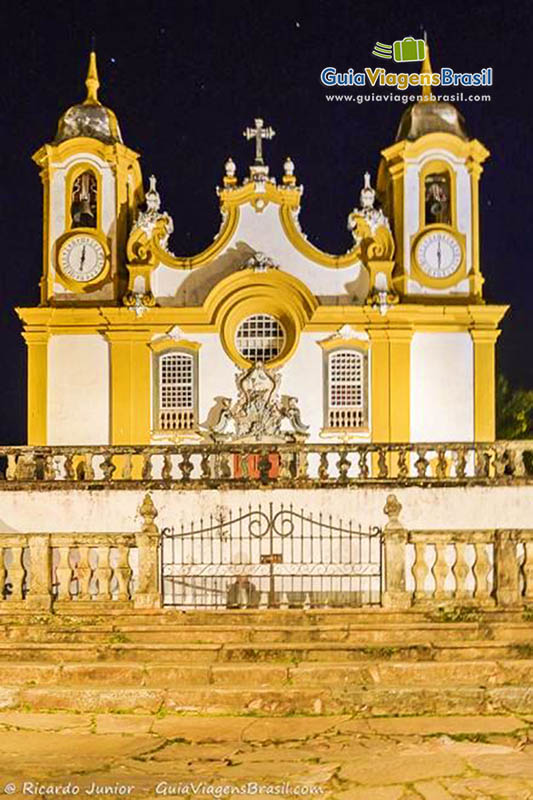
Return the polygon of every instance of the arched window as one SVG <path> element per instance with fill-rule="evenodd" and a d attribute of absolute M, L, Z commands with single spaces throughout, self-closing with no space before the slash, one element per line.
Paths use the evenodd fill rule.
<path fill-rule="evenodd" d="M 235 341 L 238 352 L 246 359 L 253 363 L 261 362 L 266 363 L 276 358 L 282 350 L 285 343 L 285 333 L 280 323 L 272 316 L 265 314 L 256 314 L 243 320 L 237 328 Z"/>
<path fill-rule="evenodd" d="M 355 349 L 345 349 L 332 351 L 327 358 L 327 394 L 326 427 L 338 429 L 356 429 L 366 427 L 368 423 L 367 404 L 367 358 L 365 353 Z"/>
<path fill-rule="evenodd" d="M 72 185 L 70 211 L 72 228 L 86 227 L 93 228 L 97 228 L 97 209 L 98 191 L 97 180 L 93 172 L 87 170 L 76 177 Z"/>
<path fill-rule="evenodd" d="M 195 354 L 178 351 L 171 351 L 157 356 L 157 381 L 156 402 L 157 426 L 159 430 L 193 430 L 196 426 L 197 413 L 196 358 Z"/>
<path fill-rule="evenodd" d="M 450 180 L 449 172 L 444 171 L 443 172 L 433 173 L 426 176 L 424 182 L 425 214 L 425 225 L 438 223 L 451 224 Z"/>

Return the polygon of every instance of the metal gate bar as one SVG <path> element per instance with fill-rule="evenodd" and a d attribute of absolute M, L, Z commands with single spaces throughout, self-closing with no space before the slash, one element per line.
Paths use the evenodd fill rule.
<path fill-rule="evenodd" d="M 382 587 L 382 531 L 378 526 L 365 530 L 351 522 L 346 525 L 340 520 L 334 522 L 332 515 L 317 515 L 281 505 L 277 511 L 271 504 L 245 510 L 239 508 L 236 513 L 225 509 L 188 527 L 162 529 L 161 564 L 163 599 L 164 606 L 184 608 L 301 608 L 352 607 L 380 604 Z"/>

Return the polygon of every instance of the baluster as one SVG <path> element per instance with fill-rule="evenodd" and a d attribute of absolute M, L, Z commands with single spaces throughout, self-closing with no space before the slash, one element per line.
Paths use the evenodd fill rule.
<path fill-rule="evenodd" d="M 303 609 L 307 611 L 311 609 L 311 601 L 309 593 L 306 593 L 304 599 L 303 605 Z"/>
<path fill-rule="evenodd" d="M 98 582 L 98 590 L 97 601 L 106 601 L 111 599 L 110 584 L 112 573 L 112 569 L 109 562 L 110 554 L 110 550 L 109 545 L 102 545 L 97 547 L 97 556 L 98 562 L 95 572 L 95 576 Z"/>
<path fill-rule="evenodd" d="M 324 481 L 328 480 L 329 476 L 328 461 L 328 455 L 327 451 L 321 451 L 320 455 L 318 475 L 320 481 Z"/>
<path fill-rule="evenodd" d="M 286 610 L 290 607 L 289 606 L 288 596 L 286 592 L 283 592 L 280 599 L 280 603 L 279 608 L 282 610 Z"/>
<path fill-rule="evenodd" d="M 130 599 L 129 593 L 129 589 L 132 572 L 129 562 L 129 555 L 130 549 L 128 544 L 120 544 L 118 547 L 118 561 L 116 567 L 114 568 L 112 577 L 117 578 L 118 588 L 118 601 L 125 601 Z"/>
<path fill-rule="evenodd" d="M 182 455 L 182 459 L 179 466 L 182 476 L 182 482 L 188 482 L 194 467 L 191 461 L 191 454 L 187 449 Z"/>
<path fill-rule="evenodd" d="M 479 446 L 476 450 L 475 469 L 475 473 L 476 477 L 488 477 L 489 473 L 490 465 L 490 454 L 487 453 L 482 449 Z"/>
<path fill-rule="evenodd" d="M 388 477 L 388 468 L 386 451 L 384 447 L 379 447 L 378 450 L 377 460 L 378 472 L 378 478 L 382 479 Z"/>
<path fill-rule="evenodd" d="M 23 481 L 34 480 L 36 476 L 36 467 L 34 453 L 32 452 L 27 452 L 20 454 L 17 460 L 16 471 L 16 480 Z"/>
<path fill-rule="evenodd" d="M 262 484 L 267 484 L 270 480 L 269 476 L 271 465 L 268 452 L 266 450 L 262 450 L 259 457 L 258 465 L 259 475 L 259 479 Z"/>
<path fill-rule="evenodd" d="M 142 455 L 142 480 L 152 480 L 152 454 L 145 452 Z"/>
<path fill-rule="evenodd" d="M 280 469 L 279 476 L 281 480 L 290 480 L 292 477 L 291 467 L 293 458 L 293 454 L 291 451 L 285 450 L 280 453 Z"/>
<path fill-rule="evenodd" d="M 418 477 L 422 478 L 426 477 L 427 470 L 429 466 L 429 463 L 426 458 L 426 454 L 427 450 L 424 448 L 416 448 L 416 452 L 418 457 L 414 465 L 418 475 Z"/>
<path fill-rule="evenodd" d="M 230 464 L 230 453 L 222 452 L 217 455 L 217 477 L 224 479 L 230 479 L 232 476 L 232 470 Z"/>
<path fill-rule="evenodd" d="M 466 474 L 466 466 L 467 462 L 466 455 L 466 451 L 465 447 L 458 447 L 456 453 L 456 477 L 460 478 L 464 478 Z"/>
<path fill-rule="evenodd" d="M 466 559 L 466 552 L 467 544 L 463 542 L 455 542 L 456 560 L 453 566 L 453 573 L 456 581 L 455 600 L 461 600 L 470 599 L 471 595 L 466 586 L 466 580 L 470 572 L 470 568 Z"/>
<path fill-rule="evenodd" d="M 448 565 L 446 559 L 446 555 L 447 543 L 443 541 L 438 541 L 435 543 L 436 551 L 436 559 L 432 569 L 435 580 L 435 589 L 434 598 L 436 602 L 441 602 L 447 598 L 450 593 L 445 588 L 445 583 L 448 572 Z"/>
<path fill-rule="evenodd" d="M 358 461 L 359 471 L 359 477 L 366 480 L 369 476 L 369 469 L 367 456 L 368 452 L 366 448 L 362 447 L 359 450 L 359 457 Z M 348 477 L 345 474 L 344 478 Z"/>
<path fill-rule="evenodd" d="M 64 466 L 65 480 L 74 481 L 76 477 L 73 462 L 73 457 L 74 459 L 73 453 L 70 452 L 65 455 L 64 462 Z"/>
<path fill-rule="evenodd" d="M 494 461 L 493 461 L 495 477 L 499 478 L 503 477 L 506 473 L 506 469 L 508 461 L 507 453 L 504 446 L 496 445 L 494 449 Z"/>
<path fill-rule="evenodd" d="M 347 482 L 348 478 L 348 472 L 351 465 L 344 448 L 339 451 L 339 458 L 336 465 L 339 473 L 338 480 L 339 482 L 343 483 Z"/>
<path fill-rule="evenodd" d="M 85 465 L 85 479 L 90 481 L 94 480 L 95 476 L 93 465 L 93 453 L 86 453 L 84 457 Z"/>
<path fill-rule="evenodd" d="M 448 462 L 446 456 L 446 451 L 444 447 L 437 447 L 437 454 L 436 475 L 437 479 L 442 480 L 446 478 L 447 474 Z"/>
<path fill-rule="evenodd" d="M 303 481 L 307 480 L 308 476 L 308 459 L 307 452 L 303 449 L 298 450 L 296 455 L 297 461 L 297 466 L 296 475 L 297 479 Z"/>
<path fill-rule="evenodd" d="M 511 450 L 512 456 L 512 464 L 513 472 L 514 476 L 519 477 L 525 476 L 526 472 L 524 461 L 524 452 L 519 443 L 510 443 Z"/>
<path fill-rule="evenodd" d="M 425 588 L 426 580 L 429 574 L 429 570 L 426 559 L 426 542 L 415 542 L 414 546 L 415 552 L 415 559 L 412 570 L 415 586 L 415 593 L 414 591 L 415 602 L 425 601 L 427 597 L 427 593 Z"/>
<path fill-rule="evenodd" d="M 488 584 L 488 580 L 491 569 L 491 563 L 488 555 L 486 543 L 474 541 L 475 555 L 475 560 L 472 568 L 475 582 L 474 595 L 475 601 L 484 606 L 490 602 L 490 596 Z"/>
<path fill-rule="evenodd" d="M 19 601 L 23 599 L 23 586 L 25 571 L 22 561 L 23 554 L 23 550 L 22 546 L 10 546 L 11 556 L 11 563 L 8 569 L 9 577 L 9 583 L 11 587 L 11 592 L 6 598 L 11 601 Z"/>
<path fill-rule="evenodd" d="M 201 460 L 200 467 L 201 465 L 201 479 L 211 479 L 211 462 L 210 453 L 206 451 L 202 451 Z"/>
<path fill-rule="evenodd" d="M 403 479 L 407 478 L 409 473 L 409 468 L 407 458 L 408 452 L 407 448 L 403 447 L 399 450 L 398 459 L 398 478 Z"/>
<path fill-rule="evenodd" d="M 89 560 L 90 547 L 87 545 L 78 545 L 79 559 L 76 569 L 76 575 L 78 579 L 78 601 L 91 601 L 90 588 L 92 569 Z"/>
<path fill-rule="evenodd" d="M 241 470 L 242 480 L 248 480 L 250 476 L 249 462 L 249 458 L 248 454 L 241 454 L 239 457 L 239 461 Z"/>
<path fill-rule="evenodd" d="M 62 545 L 57 547 L 57 551 L 59 558 L 55 572 L 57 584 L 57 600 L 62 601 L 71 601 L 71 591 L 72 569 L 70 562 L 70 545 Z"/>
<path fill-rule="evenodd" d="M 526 604 L 533 604 L 533 541 L 526 541 L 524 544 L 524 560 L 522 569 L 525 583 L 524 592 L 524 600 Z"/>
<path fill-rule="evenodd" d="M 171 480 L 172 476 L 172 461 L 171 456 L 167 453 L 165 453 L 163 461 L 163 465 L 161 475 L 162 480 L 167 481 Z"/>
<path fill-rule="evenodd" d="M 54 458 L 52 454 L 46 454 L 44 461 L 44 481 L 55 481 L 57 478 L 57 473 L 55 465 Z"/>

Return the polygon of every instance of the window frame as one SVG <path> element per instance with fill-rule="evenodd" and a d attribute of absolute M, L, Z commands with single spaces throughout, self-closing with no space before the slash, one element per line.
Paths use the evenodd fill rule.
<path fill-rule="evenodd" d="M 152 362 L 153 379 L 152 384 L 153 432 L 157 434 L 171 435 L 186 435 L 197 431 L 199 426 L 199 368 L 198 349 L 178 345 L 159 349 L 153 353 Z M 161 414 L 164 409 L 161 408 L 161 370 L 163 359 L 171 355 L 183 355 L 190 359 L 192 364 L 192 403 L 193 423 L 192 427 L 164 428 L 160 426 Z"/>
<path fill-rule="evenodd" d="M 324 349 L 323 354 L 323 431 L 328 433 L 341 432 L 350 432 L 367 433 L 369 429 L 369 353 L 368 348 L 359 343 L 355 345 L 348 342 L 341 342 L 335 347 Z M 330 413 L 333 409 L 330 403 L 331 391 L 331 381 L 330 377 L 331 359 L 341 353 L 347 353 L 359 356 L 362 361 L 362 395 L 363 399 L 362 408 L 362 424 L 358 426 L 333 426 L 330 422 Z"/>

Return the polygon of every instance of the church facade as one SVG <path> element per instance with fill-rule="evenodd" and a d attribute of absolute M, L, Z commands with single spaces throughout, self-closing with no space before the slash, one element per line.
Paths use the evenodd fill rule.
<path fill-rule="evenodd" d="M 124 445 L 283 442 L 331 443 L 488 442 L 495 440 L 494 349 L 506 307 L 484 302 L 479 246 L 479 181 L 488 151 L 466 133 L 460 113 L 447 103 L 421 101 L 405 112 L 395 142 L 382 150 L 376 177 L 365 174 L 357 203 L 346 219 L 354 245 L 341 256 L 322 252 L 309 242 L 298 221 L 303 192 L 293 160 L 287 157 L 282 177 L 271 176 L 264 151 L 275 132 L 260 118 L 243 132 L 256 152 L 248 172 L 241 174 L 231 158 L 226 162 L 218 190 L 222 225 L 209 248 L 193 256 L 181 257 L 171 252 L 172 218 L 162 208 L 156 178 L 144 179 L 138 155 L 124 144 L 116 116 L 98 100 L 99 83 L 94 52 L 90 58 L 85 101 L 68 109 L 60 119 L 56 138 L 35 153 L 44 188 L 43 268 L 39 306 L 18 309 L 28 349 L 28 444 L 33 445 Z M 432 71 L 427 59 L 421 70 Z"/>

